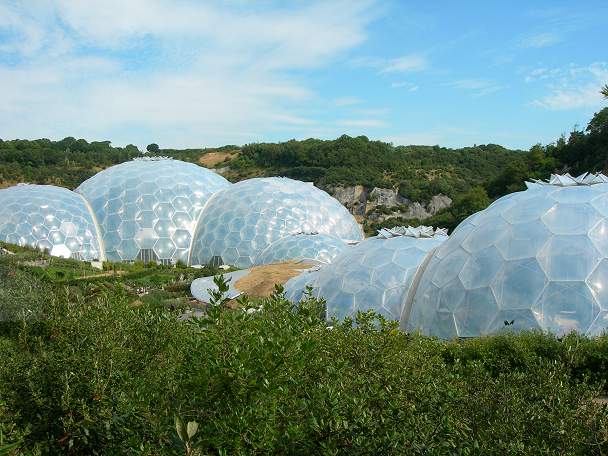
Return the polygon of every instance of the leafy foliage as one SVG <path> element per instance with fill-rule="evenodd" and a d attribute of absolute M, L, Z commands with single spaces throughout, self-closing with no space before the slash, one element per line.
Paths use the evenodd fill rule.
<path fill-rule="evenodd" d="M 126 161 L 141 155 L 140 151 L 132 144 L 122 148 L 111 147 L 110 141 L 93 142 L 89 143 L 83 139 L 69 137 L 59 141 L 51 141 L 47 139 L 0 141 L 0 182 L 9 183 L 26 182 L 44 184 L 50 184 L 73 188 L 97 172 L 109 166 Z"/>
<path fill-rule="evenodd" d="M 279 287 L 275 295 L 259 302 L 241 301 L 245 309 L 229 310 L 220 296 L 202 319 L 184 322 L 166 308 L 144 305 L 132 306 L 120 288 L 92 299 L 74 298 L 57 286 L 46 297 L 43 318 L 10 320 L 0 324 L 0 437 L 0 446 L 14 445 L 20 453 L 125 454 L 604 454 L 608 449 L 608 411 L 591 400 L 606 381 L 608 362 L 608 338 L 589 340 L 573 335 L 561 340 L 537 333 L 448 342 L 402 333 L 393 324 L 369 313 L 359 314 L 355 326 L 351 320 L 327 327 L 321 313 L 323 303 L 307 297 L 297 308 L 284 300 Z"/>

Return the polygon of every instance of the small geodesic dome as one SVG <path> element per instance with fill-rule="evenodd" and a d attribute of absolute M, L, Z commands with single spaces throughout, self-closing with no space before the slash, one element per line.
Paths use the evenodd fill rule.
<path fill-rule="evenodd" d="M 345 241 L 363 239 L 362 230 L 352 215 L 340 203 L 325 192 L 308 183 L 286 178 L 271 177 L 269 178 L 255 178 L 239 182 L 217 193 L 210 199 L 198 224 L 194 238 L 190 264 L 224 263 L 243 268 L 253 266 L 256 257 L 271 244 L 281 238 L 297 232 L 315 232 L 333 236 Z"/>
<path fill-rule="evenodd" d="M 408 291 L 412 285 L 415 274 L 429 252 L 442 243 L 447 237 L 444 230 L 436 231 L 429 227 L 409 228 L 398 227 L 390 230 L 383 228 L 376 237 L 367 239 L 356 245 L 350 246 L 337 256 L 331 264 L 323 266 L 314 277 L 306 279 L 302 278 L 300 282 L 288 283 L 287 291 L 296 298 L 300 296 L 302 291 L 295 288 L 299 286 L 303 289 L 308 285 L 313 285 L 313 296 L 326 299 L 327 319 L 335 317 L 341 320 L 347 317 L 354 317 L 358 311 L 373 310 L 389 319 L 398 320 Z"/>
<path fill-rule="evenodd" d="M 347 248 L 347 244 L 343 241 L 333 236 L 315 233 L 298 233 L 281 238 L 271 244 L 258 255 L 254 260 L 254 264 L 258 265 L 283 262 L 289 260 L 308 260 L 320 263 L 331 263 L 334 258 L 343 250 Z"/>
<path fill-rule="evenodd" d="M 511 194 L 497 200 L 486 209 L 471 216 L 460 224 L 447 241 L 433 253 L 422 275 L 411 305 L 405 307 L 401 320 L 401 328 L 444 338 L 477 336 L 494 333 L 504 329 L 525 329 L 540 328 L 561 335 L 573 330 L 593 337 L 608 328 L 608 178 L 600 174 L 586 174 L 577 178 L 568 175 L 552 176 L 549 182 L 536 181 L 528 184 L 528 190 Z"/>
<path fill-rule="evenodd" d="M 22 184 L 0 190 L 0 240 L 22 246 L 28 246 L 46 251 L 54 256 L 84 260 L 104 260 L 103 252 L 100 248 L 95 223 L 84 199 L 79 195 L 67 189 L 49 185 L 39 185 Z"/>
<path fill-rule="evenodd" d="M 88 200 L 99 223 L 107 258 L 112 261 L 157 261 L 163 263 L 187 262 L 194 228 L 209 197 L 216 192 L 231 185 L 227 180 L 207 169 L 193 164 L 162 157 L 146 157 L 119 164 L 103 170 L 81 184 L 76 190 Z"/>

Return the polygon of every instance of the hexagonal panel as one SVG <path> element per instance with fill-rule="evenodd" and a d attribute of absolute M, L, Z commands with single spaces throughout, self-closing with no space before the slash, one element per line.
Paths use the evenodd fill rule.
<path fill-rule="evenodd" d="M 456 324 L 457 332 L 459 337 L 474 337 L 488 333 L 490 323 L 492 323 L 499 311 L 495 298 L 490 288 L 486 287 L 468 291 L 464 300 L 454 311 L 454 317 Z"/>
<path fill-rule="evenodd" d="M 530 309 L 538 299 L 548 281 L 547 277 L 535 258 L 505 262 L 502 266 L 501 270 L 492 284 L 492 288 L 501 309 Z"/>
<path fill-rule="evenodd" d="M 600 254 L 587 236 L 554 236 L 546 243 L 544 247 L 538 255 L 538 261 L 550 280 L 585 280 L 599 262 L 601 258 Z"/>
<path fill-rule="evenodd" d="M 585 334 L 599 313 L 600 308 L 586 284 L 582 282 L 550 282 L 541 296 L 535 309 L 540 312 L 543 326 L 558 335 L 563 335 L 573 331 Z"/>
<path fill-rule="evenodd" d="M 458 276 L 466 289 L 472 289 L 490 285 L 501 267 L 503 260 L 498 251 L 495 247 L 490 247 L 471 255 L 461 270 Z"/>

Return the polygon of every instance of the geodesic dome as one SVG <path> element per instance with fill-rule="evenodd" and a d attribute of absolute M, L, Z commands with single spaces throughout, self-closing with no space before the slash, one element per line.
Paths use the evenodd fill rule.
<path fill-rule="evenodd" d="M 100 172 L 81 184 L 76 190 L 88 200 L 98 221 L 108 260 L 116 261 L 131 260 L 156 261 L 163 263 L 187 262 L 193 232 L 203 207 L 212 194 L 230 185 L 227 180 L 211 171 L 196 165 L 163 157 L 137 159 L 113 166 Z"/>
<path fill-rule="evenodd" d="M 281 238 L 271 244 L 256 257 L 254 261 L 255 265 L 269 264 L 283 262 L 289 260 L 309 260 L 320 263 L 331 263 L 334 258 L 343 250 L 347 248 L 347 244 L 343 241 L 332 236 L 322 234 L 300 233 Z"/>
<path fill-rule="evenodd" d="M 381 230 L 377 236 L 367 239 L 356 245 L 349 247 L 336 257 L 332 263 L 321 267 L 313 281 L 302 279 L 302 283 L 288 283 L 290 295 L 295 286 L 303 285 L 302 290 L 307 285 L 313 285 L 313 296 L 326 299 L 327 318 L 337 317 L 340 321 L 346 317 L 354 317 L 358 311 L 373 310 L 389 319 L 399 320 L 401 309 L 407 293 L 411 286 L 416 272 L 428 253 L 443 242 L 447 236 L 443 230 L 435 231 L 427 226 L 419 228 L 398 228 L 390 230 Z M 292 293 L 297 297 L 297 289 Z"/>
<path fill-rule="evenodd" d="M 81 196 L 67 189 L 49 185 L 37 185 L 21 184 L 0 190 L 0 240 L 22 246 L 28 246 L 47 251 L 54 256 L 85 260 L 104 259 L 99 243 L 94 221 L 85 201 Z"/>
<path fill-rule="evenodd" d="M 361 240 L 363 236 L 361 229 L 351 214 L 340 203 L 325 192 L 310 184 L 286 178 L 273 177 L 269 178 L 255 178 L 239 182 L 219 192 L 210 199 L 195 232 L 190 264 L 224 263 L 243 268 L 252 266 L 256 257 L 271 244 L 281 238 L 296 232 L 315 232 L 334 236 L 345 241 L 352 240 Z"/>
<path fill-rule="evenodd" d="M 424 272 L 410 306 L 404 308 L 400 327 L 444 338 L 477 336 L 494 333 L 503 329 L 525 329 L 540 328 L 561 335 L 573 330 L 589 336 L 598 335 L 608 327 L 608 182 L 605 176 L 591 174 L 574 178 L 568 175 L 552 177 L 550 181 L 530 183 L 526 191 L 511 194 L 497 200 L 486 209 L 471 216 L 460 224 L 448 240 L 434 252 Z"/>

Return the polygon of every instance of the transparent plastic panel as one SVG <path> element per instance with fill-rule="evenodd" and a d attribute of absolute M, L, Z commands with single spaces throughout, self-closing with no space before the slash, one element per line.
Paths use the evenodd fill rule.
<path fill-rule="evenodd" d="M 171 159 L 135 160 L 117 165 L 102 171 L 81 184 L 76 190 L 88 200 L 93 208 L 101 229 L 109 259 L 115 261 L 132 261 L 141 257 L 140 249 L 153 249 L 159 260 L 166 262 L 187 261 L 190 247 L 188 236 L 193 237 L 195 225 L 207 200 L 216 192 L 231 185 L 228 181 L 209 170 L 193 164 Z"/>
<path fill-rule="evenodd" d="M 233 185 L 214 196 L 206 207 L 193 239 L 192 264 L 206 264 L 211 257 L 219 256 L 225 264 L 230 264 L 239 267 L 250 267 L 261 253 L 274 242 L 289 235 L 305 232 L 316 233 L 333 236 L 344 241 L 363 239 L 361 228 L 346 208 L 325 192 L 307 183 L 285 178 L 272 177 L 246 180 Z M 235 245 L 237 238 L 239 243 L 238 250 Z M 219 219 L 220 225 L 213 222 Z"/>
<path fill-rule="evenodd" d="M 51 255 L 90 261 L 103 258 L 96 232 L 96 228 L 92 217 L 83 199 L 77 194 L 65 188 L 45 185 L 25 185 L 24 184 L 0 190 L 0 240 L 48 251 Z"/>
<path fill-rule="evenodd" d="M 539 300 L 537 308 L 542 316 L 543 327 L 558 335 L 564 335 L 572 331 L 576 331 L 582 334 L 586 333 L 599 313 L 600 308 L 589 289 L 584 282 L 550 282 Z"/>

